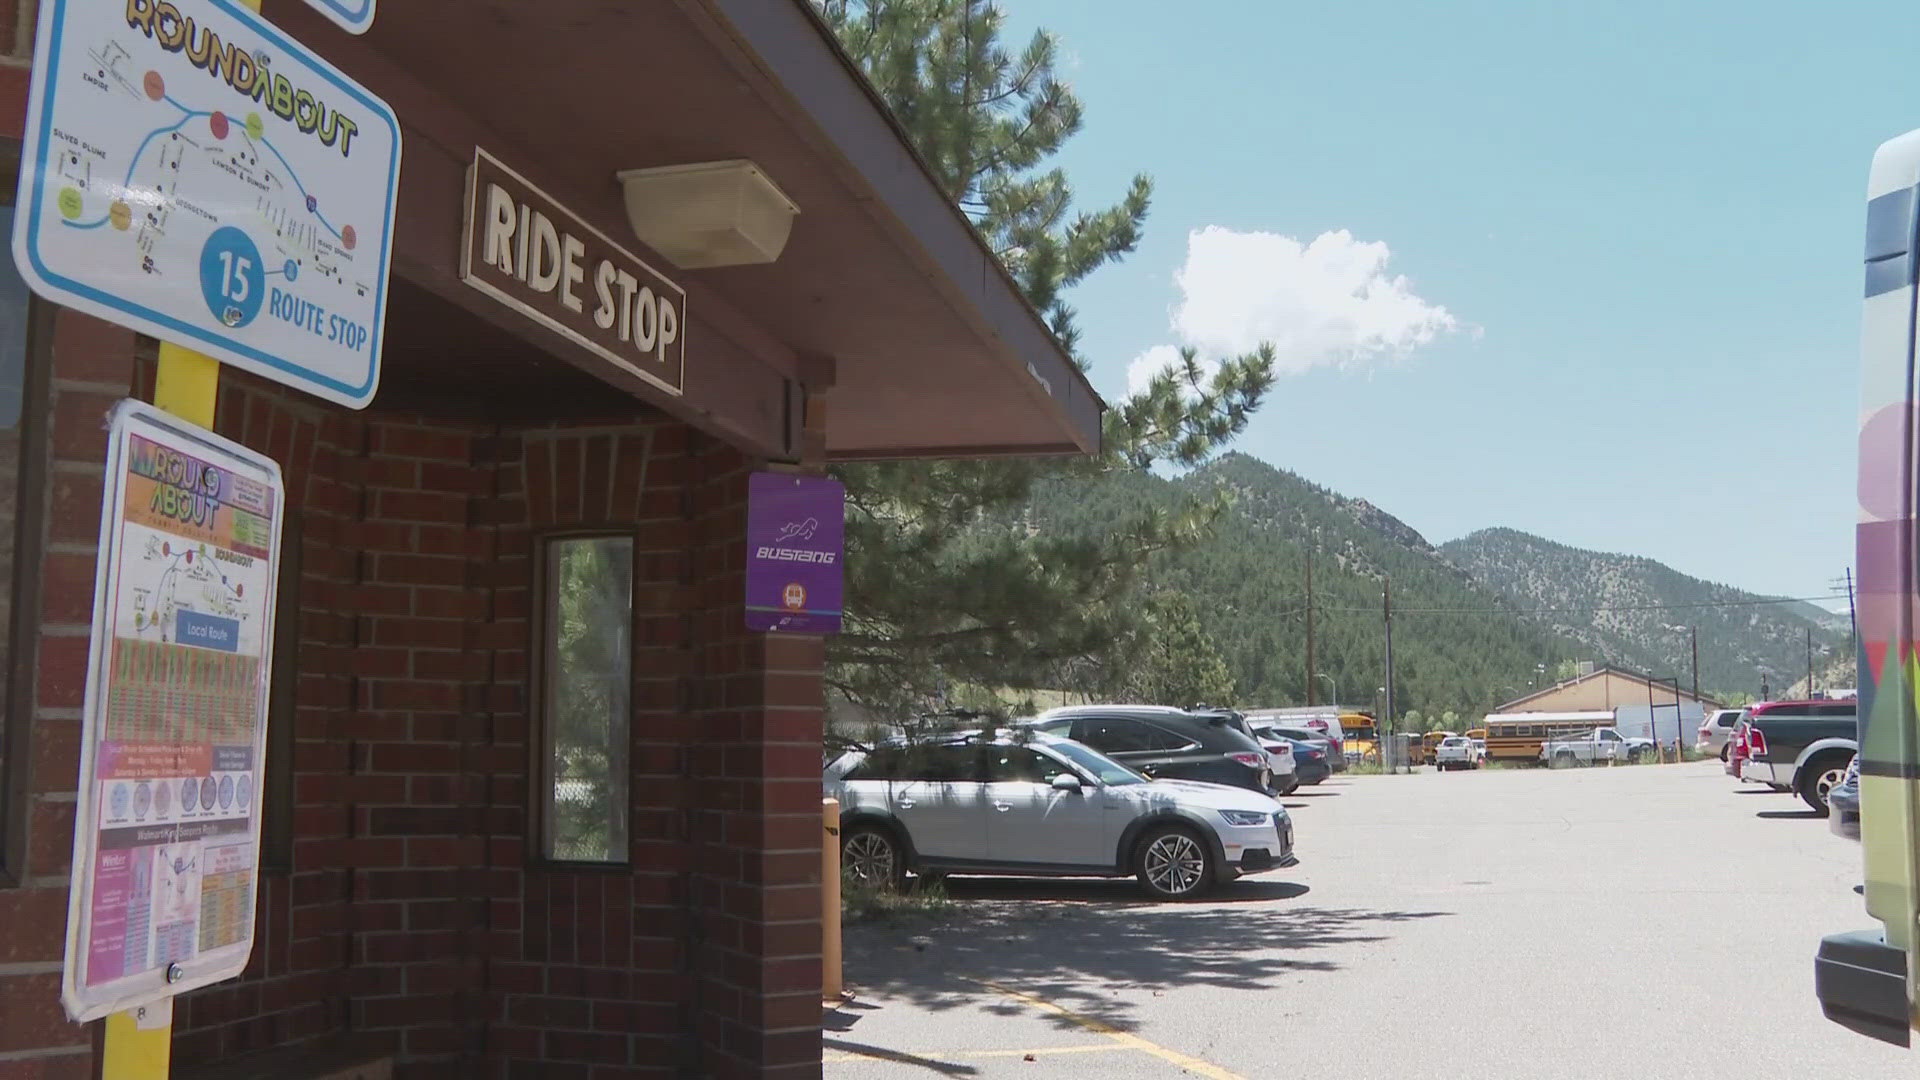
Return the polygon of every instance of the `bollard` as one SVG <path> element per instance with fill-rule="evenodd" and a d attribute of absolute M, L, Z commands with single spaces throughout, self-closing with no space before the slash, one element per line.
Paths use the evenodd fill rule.
<path fill-rule="evenodd" d="M 839 804 L 834 798 L 823 798 L 822 895 L 821 921 L 822 939 L 822 995 L 824 1003 L 837 1006 L 840 1002 L 843 990 L 842 955 L 840 839 Z"/>

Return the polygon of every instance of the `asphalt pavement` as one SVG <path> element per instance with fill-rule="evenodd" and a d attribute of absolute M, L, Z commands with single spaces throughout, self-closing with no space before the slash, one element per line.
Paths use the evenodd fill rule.
<path fill-rule="evenodd" d="M 1920 1056 L 1853 1035 L 1823 1019 L 1812 993 L 1812 955 L 1821 934 L 1869 925 L 1857 895 L 1859 846 L 1836 837 L 1794 797 L 1739 787 L 1715 763 L 1338 778 L 1286 798 L 1298 835 L 1299 867 L 1240 880 L 1198 903 L 1148 904 L 1130 881 L 953 879 L 959 910 L 940 921 L 847 927 L 845 975 L 854 999 L 825 1015 L 824 1074 L 835 1080 L 937 1077 L 1264 1080 L 1271 1077 L 1459 1080 L 1463 1077 L 1814 1080 L 1920 1074 Z"/>

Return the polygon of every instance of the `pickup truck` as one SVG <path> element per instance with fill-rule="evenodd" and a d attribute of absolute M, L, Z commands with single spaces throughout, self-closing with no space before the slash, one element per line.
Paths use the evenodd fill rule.
<path fill-rule="evenodd" d="M 1598 728 L 1581 737 L 1543 741 L 1539 754 L 1540 761 L 1554 768 L 1569 767 L 1577 764 L 1622 763 L 1637 759 L 1652 750 L 1651 740 L 1641 738 L 1629 739 L 1613 728 Z"/>
<path fill-rule="evenodd" d="M 1821 816 L 1829 812 L 1829 792 L 1844 780 L 1848 763 L 1859 748 L 1856 702 L 1850 701 L 1767 702 L 1754 705 L 1743 719 L 1745 754 L 1740 775 L 1742 781 L 1766 784 L 1777 791 L 1796 793 Z"/>
<path fill-rule="evenodd" d="M 1471 739 L 1464 736 L 1451 736 L 1442 740 L 1435 748 L 1435 765 L 1439 771 L 1449 771 L 1461 769 L 1473 769 L 1479 767 L 1480 759 Z"/>

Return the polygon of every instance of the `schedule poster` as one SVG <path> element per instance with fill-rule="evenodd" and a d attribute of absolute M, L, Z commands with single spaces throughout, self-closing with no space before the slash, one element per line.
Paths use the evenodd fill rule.
<path fill-rule="evenodd" d="M 271 647 L 284 488 L 275 462 L 142 403 L 123 400 L 112 412 L 85 709 L 63 997 L 70 1018 L 85 1021 L 237 975 L 244 969 L 252 946 Z"/>

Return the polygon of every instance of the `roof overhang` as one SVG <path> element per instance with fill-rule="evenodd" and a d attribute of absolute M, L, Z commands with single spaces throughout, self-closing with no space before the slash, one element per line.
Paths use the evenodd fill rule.
<path fill-rule="evenodd" d="M 831 459 L 1085 453 L 1098 449 L 1103 404 L 959 210 L 950 202 L 807 0 L 661 0 L 638 5 L 585 0 L 474 0 L 453 11 L 435 4 L 387 4 L 369 34 L 351 38 L 299 3 L 278 4 L 268 16 L 394 105 L 406 130 L 394 274 L 411 288 L 396 291 L 388 369 L 403 363 L 393 349 L 439 339 L 453 305 L 510 334 L 488 359 L 461 370 L 464 390 L 519 400 L 577 394 L 579 384 L 538 363 L 514 364 L 511 356 L 529 344 L 759 454 L 795 457 L 801 398 L 827 386 L 826 452 Z M 458 274 L 466 169 L 481 146 L 557 201 L 687 289 L 685 389 L 677 396 L 617 372 L 580 347 L 467 285 Z M 618 171 L 743 157 L 757 164 L 801 209 L 784 252 L 772 264 L 681 271 L 638 241 L 627 224 Z M 457 365 L 496 335 L 465 332 L 437 367 Z"/>

